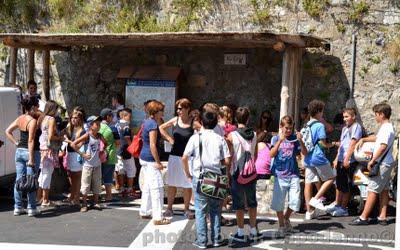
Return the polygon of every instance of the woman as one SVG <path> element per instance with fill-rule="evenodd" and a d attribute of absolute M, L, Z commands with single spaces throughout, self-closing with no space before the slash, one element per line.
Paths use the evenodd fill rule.
<path fill-rule="evenodd" d="M 192 184 L 187 179 L 184 173 L 183 167 L 181 159 L 187 143 L 194 132 L 193 124 L 195 120 L 189 116 L 192 104 L 188 99 L 184 98 L 176 101 L 176 108 L 177 116 L 160 126 L 160 132 L 168 141 L 172 146 L 171 152 L 168 161 L 167 173 L 168 195 L 168 205 L 167 210 L 164 215 L 168 217 L 172 217 L 173 213 L 172 208 L 178 186 L 184 190 L 184 216 L 189 219 L 194 219 L 194 215 L 190 212 L 189 208 L 192 191 Z M 166 131 L 172 127 L 172 136 Z"/>
<path fill-rule="evenodd" d="M 264 131 L 271 132 L 271 125 L 273 120 L 272 115 L 272 113 L 268 110 L 264 110 L 261 114 L 259 121 L 256 128 L 256 132 L 258 133 Z"/>
<path fill-rule="evenodd" d="M 71 143 L 86 133 L 83 127 L 84 117 L 83 112 L 77 109 L 74 109 L 71 114 L 70 122 L 68 124 L 65 133 L 65 140 L 68 144 L 66 151 L 66 161 L 68 172 L 68 178 L 71 186 L 70 191 L 70 195 L 67 200 L 72 206 L 79 205 L 81 177 L 82 173 L 82 166 L 83 160 L 77 152 L 71 147 Z M 78 147 L 82 147 L 79 144 Z"/>
<path fill-rule="evenodd" d="M 35 96 L 21 100 L 21 104 L 25 113 L 21 115 L 13 122 L 9 126 L 6 130 L 7 137 L 17 148 L 15 155 L 16 173 L 16 181 L 20 179 L 24 174 L 31 175 L 36 173 L 35 159 L 34 152 L 34 141 L 37 124 L 37 120 L 33 116 L 38 111 L 39 105 L 39 101 Z M 17 216 L 23 214 L 24 212 L 22 197 L 22 192 L 16 190 L 14 185 L 14 199 L 15 203 L 14 208 L 14 215 Z M 28 210 L 28 216 L 34 216 L 40 213 L 39 212 L 36 207 L 36 192 L 27 192 L 28 202 L 27 208 Z M 12 132 L 16 129 L 20 129 L 20 139 L 19 143 L 14 137 Z"/>
<path fill-rule="evenodd" d="M 40 140 L 41 160 L 40 168 L 41 170 L 39 177 L 39 186 L 38 195 L 42 200 L 41 207 L 47 207 L 51 205 L 49 198 L 51 179 L 54 168 L 59 166 L 58 163 L 58 152 L 61 143 L 64 138 L 60 134 L 60 136 L 57 135 L 56 120 L 55 118 L 58 111 L 58 104 L 51 100 L 46 103 L 45 108 L 43 114 L 39 117 L 38 122 L 38 126 L 40 126 L 42 133 L 39 139 Z"/>
<path fill-rule="evenodd" d="M 224 106 L 220 107 L 220 109 L 218 123 L 223 129 L 224 131 L 224 137 L 226 138 L 229 133 L 236 130 L 237 128 L 233 123 L 233 113 L 231 109 L 227 106 Z"/>
<path fill-rule="evenodd" d="M 160 145 L 161 136 L 159 131 L 158 122 L 160 122 L 164 114 L 164 104 L 158 101 L 151 101 L 146 107 L 149 117 L 148 119 L 144 120 L 142 136 L 143 140 L 143 146 L 139 157 L 140 163 L 142 167 L 141 170 L 144 175 L 144 183 L 142 193 L 142 201 L 140 210 L 140 214 L 143 219 L 147 219 L 151 218 L 150 211 L 152 212 L 152 217 L 154 225 L 163 225 L 170 224 L 170 220 L 163 217 L 162 212 L 164 196 L 162 175 L 161 171 L 163 167 L 160 160 L 159 153 L 162 150 L 156 145 Z"/>

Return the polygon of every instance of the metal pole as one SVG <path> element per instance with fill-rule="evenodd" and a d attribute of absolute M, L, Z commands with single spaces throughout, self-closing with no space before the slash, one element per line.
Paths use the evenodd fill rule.
<path fill-rule="evenodd" d="M 355 79 L 356 61 L 356 47 L 357 39 L 355 34 L 353 32 L 352 37 L 352 56 L 351 73 L 351 80 L 350 97 L 351 99 L 354 98 L 354 93 Z"/>

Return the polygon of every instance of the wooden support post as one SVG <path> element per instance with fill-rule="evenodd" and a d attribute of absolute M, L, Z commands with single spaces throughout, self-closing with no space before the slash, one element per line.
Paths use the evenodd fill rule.
<path fill-rule="evenodd" d="M 35 50 L 33 49 L 28 49 L 27 59 L 28 61 L 28 74 L 27 79 L 28 77 L 28 81 L 33 80 L 34 80 L 34 72 L 35 66 L 34 62 L 35 58 Z"/>
<path fill-rule="evenodd" d="M 301 75 L 302 48 L 288 47 L 285 51 L 283 59 L 282 76 L 281 102 L 280 109 L 280 118 L 286 115 L 291 115 L 294 119 L 298 126 L 298 120 L 299 110 L 298 112 L 299 104 L 299 99 L 298 97 L 300 93 Z"/>
<path fill-rule="evenodd" d="M 46 101 L 50 100 L 50 51 L 48 50 L 44 50 L 42 54 L 43 72 L 42 85 L 44 96 Z"/>
<path fill-rule="evenodd" d="M 9 84 L 11 85 L 15 85 L 16 83 L 16 77 L 17 71 L 16 73 L 17 65 L 17 60 L 18 48 L 14 47 L 10 47 L 10 69 L 9 74 L 10 72 L 9 79 Z"/>

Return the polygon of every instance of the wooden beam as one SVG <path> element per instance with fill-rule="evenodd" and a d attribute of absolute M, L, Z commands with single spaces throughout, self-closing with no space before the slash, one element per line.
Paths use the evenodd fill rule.
<path fill-rule="evenodd" d="M 32 80 L 34 80 L 34 73 L 35 67 L 34 63 L 35 57 L 35 50 L 33 49 L 28 49 L 27 59 L 28 61 L 28 75 L 27 77 L 29 81 Z"/>
<path fill-rule="evenodd" d="M 301 67 L 302 49 L 294 47 L 288 47 L 285 51 L 283 59 L 282 76 L 281 102 L 280 111 L 280 118 L 286 115 L 290 115 L 296 119 L 296 115 L 298 115 L 298 110 L 296 114 L 296 109 L 298 109 L 299 103 L 298 105 L 299 99 L 298 97 L 299 93 L 299 87 L 301 80 Z"/>
<path fill-rule="evenodd" d="M 16 83 L 16 77 L 17 71 L 16 73 L 17 65 L 17 60 L 18 48 L 14 47 L 10 47 L 10 69 L 9 74 L 10 72 L 9 79 L 9 84 L 11 85 L 15 85 Z"/>
<path fill-rule="evenodd" d="M 45 98 L 46 101 L 50 100 L 50 51 L 48 50 L 44 50 L 42 53 L 43 72 L 42 85 L 43 91 Z"/>
<path fill-rule="evenodd" d="M 66 47 L 52 44 L 46 44 L 46 45 L 34 43 L 32 42 L 21 42 L 17 40 L 8 37 L 3 40 L 4 45 L 12 47 L 16 47 L 29 49 L 40 50 L 50 50 L 65 51 L 69 51 L 70 49 L 70 47 Z"/>

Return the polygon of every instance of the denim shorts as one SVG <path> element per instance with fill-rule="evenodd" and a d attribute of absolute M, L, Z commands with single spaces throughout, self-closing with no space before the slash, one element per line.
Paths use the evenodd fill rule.
<path fill-rule="evenodd" d="M 286 194 L 288 194 L 288 206 L 291 210 L 295 211 L 299 211 L 300 207 L 300 181 L 299 177 L 290 177 L 285 179 L 281 178 L 275 178 L 274 181 L 273 197 L 272 200 L 271 209 L 276 210 L 274 211 L 280 212 L 284 211 L 284 207 L 286 198 Z"/>
<path fill-rule="evenodd" d="M 104 185 L 112 185 L 113 183 L 113 174 L 115 169 L 115 165 L 113 164 L 102 164 L 101 170 L 102 176 L 102 180 Z"/>
<path fill-rule="evenodd" d="M 256 208 L 257 206 L 256 191 L 256 183 L 255 181 L 249 184 L 243 185 L 239 184 L 235 178 L 232 178 L 232 185 L 231 189 L 233 204 L 232 209 L 236 211 L 237 210 L 244 210 L 246 204 L 248 208 Z"/>

